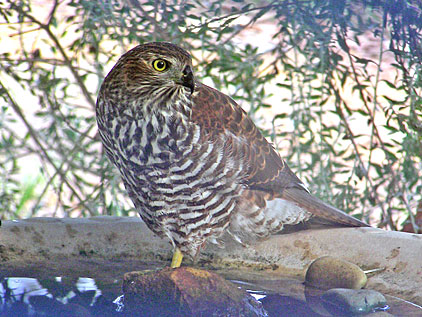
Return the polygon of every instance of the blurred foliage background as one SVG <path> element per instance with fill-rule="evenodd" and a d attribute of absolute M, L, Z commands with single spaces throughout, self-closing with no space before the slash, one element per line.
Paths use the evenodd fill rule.
<path fill-rule="evenodd" d="M 422 70 L 422 9 L 419 1 L 393 0 L 366 1 L 326 0 L 278 1 L 216 0 L 203 1 L 81 0 L 60 1 L 24 0 L 2 0 L 0 5 L 0 211 L 2 219 L 43 216 L 135 215 L 132 204 L 128 201 L 118 175 L 102 152 L 95 122 L 95 99 L 101 82 L 121 54 L 140 43 L 155 41 L 169 41 L 179 44 L 192 53 L 198 79 L 230 95 L 244 107 L 302 180 L 322 199 L 377 226 L 397 230 L 406 222 L 417 232 L 416 207 L 422 196 Z"/>

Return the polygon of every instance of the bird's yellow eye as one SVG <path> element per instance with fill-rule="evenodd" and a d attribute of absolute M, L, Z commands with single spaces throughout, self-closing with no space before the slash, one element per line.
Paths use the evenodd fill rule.
<path fill-rule="evenodd" d="M 154 69 L 160 72 L 162 72 L 166 70 L 168 68 L 169 64 L 166 60 L 160 59 L 155 59 L 152 64 Z"/>

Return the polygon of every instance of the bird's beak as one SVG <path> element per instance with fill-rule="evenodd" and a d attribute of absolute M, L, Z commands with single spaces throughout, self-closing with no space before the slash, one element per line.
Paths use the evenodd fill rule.
<path fill-rule="evenodd" d="M 194 91 L 195 85 L 194 81 L 194 77 L 193 72 L 191 66 L 190 67 L 189 65 L 185 67 L 182 74 L 182 82 L 181 82 L 183 86 L 190 88 L 192 94 Z"/>

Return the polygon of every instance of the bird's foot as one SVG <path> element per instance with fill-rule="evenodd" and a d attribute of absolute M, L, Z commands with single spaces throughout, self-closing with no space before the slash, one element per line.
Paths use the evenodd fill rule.
<path fill-rule="evenodd" d="M 183 257 L 183 255 L 179 248 L 176 247 L 175 251 L 174 251 L 172 260 L 171 264 L 171 268 L 176 268 L 180 267 Z"/>

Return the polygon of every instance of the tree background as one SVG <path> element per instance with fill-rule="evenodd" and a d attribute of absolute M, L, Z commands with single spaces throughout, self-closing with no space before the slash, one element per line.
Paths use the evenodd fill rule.
<path fill-rule="evenodd" d="M 155 41 L 171 41 L 192 52 L 197 79 L 232 96 L 250 115 L 301 179 L 322 199 L 377 226 L 397 230 L 408 221 L 417 232 L 416 209 L 422 198 L 422 71 L 422 9 L 419 1 L 390 0 L 368 1 L 323 0 L 317 1 L 227 1 L 217 0 L 203 1 L 77 0 L 72 1 L 10 0 L 0 2 L 0 214 L 2 219 L 42 216 L 136 215 L 126 196 L 118 174 L 107 160 L 100 145 L 95 119 L 95 101 L 101 82 L 121 54 L 140 43 Z"/>

